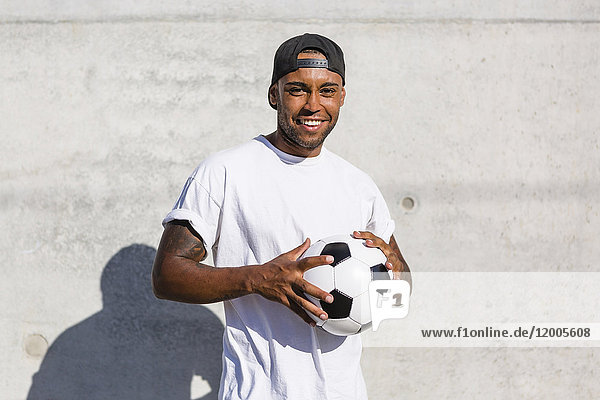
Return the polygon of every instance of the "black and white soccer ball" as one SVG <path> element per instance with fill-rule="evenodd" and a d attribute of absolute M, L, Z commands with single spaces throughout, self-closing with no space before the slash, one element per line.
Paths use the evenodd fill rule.
<path fill-rule="evenodd" d="M 380 249 L 367 247 L 364 240 L 354 238 L 350 235 L 337 235 L 316 241 L 300 258 L 323 255 L 330 255 L 334 257 L 333 263 L 312 268 L 304 272 L 304 279 L 332 295 L 334 299 L 333 303 L 326 303 L 306 293 L 309 300 L 327 312 L 329 318 L 325 322 L 308 312 L 318 326 L 333 335 L 346 336 L 356 334 L 371 327 L 370 301 L 368 290 L 369 284 L 372 280 L 383 279 L 393 279 L 393 273 L 385 267 L 386 257 Z"/>

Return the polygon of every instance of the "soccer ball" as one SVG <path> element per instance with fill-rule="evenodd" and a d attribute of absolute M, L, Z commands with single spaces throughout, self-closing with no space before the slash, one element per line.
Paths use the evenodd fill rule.
<path fill-rule="evenodd" d="M 346 336 L 356 334 L 370 327 L 371 323 L 370 301 L 368 290 L 369 284 L 372 280 L 383 279 L 393 279 L 392 272 L 385 267 L 386 257 L 380 249 L 367 247 L 362 239 L 356 239 L 349 235 L 337 235 L 316 241 L 300 258 L 323 255 L 330 255 L 334 257 L 333 263 L 312 268 L 304 272 L 304 279 L 332 295 L 334 299 L 333 303 L 326 303 L 306 293 L 307 298 L 326 312 L 329 317 L 325 322 L 312 314 L 308 313 L 318 326 L 333 335 Z"/>

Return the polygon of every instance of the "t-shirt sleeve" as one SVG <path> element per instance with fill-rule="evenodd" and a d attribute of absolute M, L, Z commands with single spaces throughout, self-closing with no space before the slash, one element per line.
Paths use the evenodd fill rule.
<path fill-rule="evenodd" d="M 372 205 L 372 210 L 371 217 L 366 227 L 366 230 L 371 232 L 389 243 L 391 236 L 394 232 L 395 228 L 395 223 L 392 219 L 386 203 L 379 189 L 375 187 L 375 196 Z"/>
<path fill-rule="evenodd" d="M 205 164 L 201 164 L 192 174 L 187 180 L 182 190 L 180 195 L 173 208 L 163 220 L 163 226 L 173 220 L 183 220 L 188 221 L 192 227 L 201 237 L 207 250 L 212 248 L 218 239 L 219 222 L 221 210 L 223 187 L 223 181 L 215 171 L 210 171 Z"/>

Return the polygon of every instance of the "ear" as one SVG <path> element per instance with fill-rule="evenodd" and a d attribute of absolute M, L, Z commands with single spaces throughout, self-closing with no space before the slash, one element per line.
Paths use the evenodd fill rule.
<path fill-rule="evenodd" d="M 344 105 L 344 103 L 346 92 L 344 87 L 342 87 L 341 94 L 340 103 L 340 107 Z"/>
<path fill-rule="evenodd" d="M 278 91 L 278 84 L 276 81 L 269 89 L 268 94 L 268 98 L 270 106 L 274 109 L 277 109 Z"/>

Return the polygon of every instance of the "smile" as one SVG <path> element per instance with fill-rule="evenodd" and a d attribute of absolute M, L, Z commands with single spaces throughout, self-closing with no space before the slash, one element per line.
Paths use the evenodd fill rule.
<path fill-rule="evenodd" d="M 322 120 L 320 120 L 304 119 L 301 118 L 297 120 L 299 124 L 305 125 L 313 127 L 319 126 L 322 122 L 325 122 Z"/>

